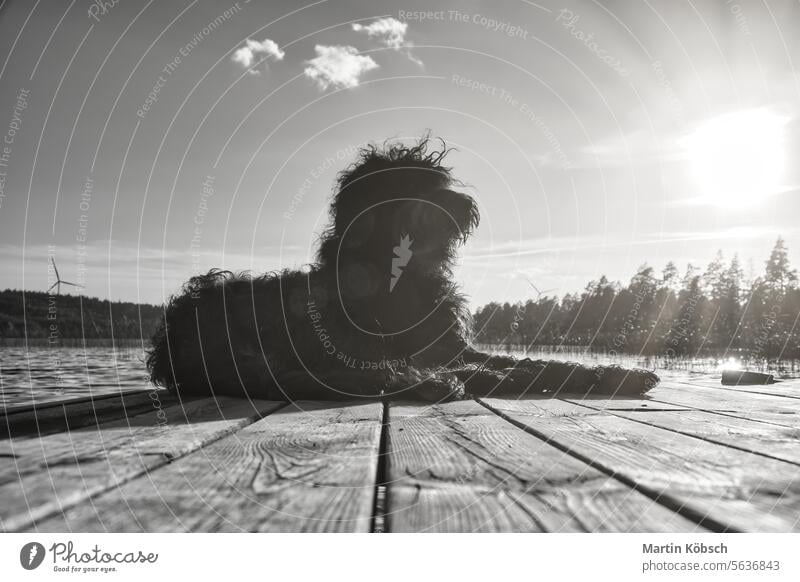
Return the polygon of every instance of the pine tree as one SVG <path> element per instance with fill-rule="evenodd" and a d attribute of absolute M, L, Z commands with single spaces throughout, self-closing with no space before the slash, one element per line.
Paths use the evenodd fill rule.
<path fill-rule="evenodd" d="M 702 291 L 699 275 L 687 281 L 679 295 L 678 302 L 679 306 L 677 315 L 667 338 L 665 349 L 667 354 L 672 356 L 693 355 L 701 343 L 701 314 L 705 305 L 705 298 Z"/>
<path fill-rule="evenodd" d="M 766 262 L 765 282 L 770 290 L 779 292 L 782 296 L 790 288 L 797 284 L 797 271 L 790 268 L 788 254 L 788 250 L 782 237 L 778 237 L 769 258 Z"/>
<path fill-rule="evenodd" d="M 744 284 L 744 273 L 739 260 L 738 254 L 734 254 L 727 271 L 725 275 L 727 290 L 727 296 L 732 298 L 738 303 L 741 299 L 741 295 Z"/>
<path fill-rule="evenodd" d="M 677 267 L 673 261 L 668 261 L 663 270 L 662 271 L 662 279 L 664 286 L 674 291 L 678 290 L 680 285 L 679 272 Z"/>
<path fill-rule="evenodd" d="M 687 263 L 687 266 L 681 282 L 682 284 L 682 288 L 686 288 L 693 280 L 697 275 L 699 269 L 691 263 Z"/>
<path fill-rule="evenodd" d="M 718 315 L 716 329 L 716 336 L 712 344 L 721 349 L 736 348 L 740 345 L 738 331 L 741 315 L 741 303 L 743 272 L 739 262 L 738 255 L 735 254 L 723 276 L 724 288 L 718 302 Z"/>
<path fill-rule="evenodd" d="M 718 250 L 713 260 L 709 263 L 703 276 L 704 290 L 711 299 L 718 301 L 725 292 L 726 283 L 725 280 L 726 268 L 724 260 L 724 256 L 722 250 Z"/>

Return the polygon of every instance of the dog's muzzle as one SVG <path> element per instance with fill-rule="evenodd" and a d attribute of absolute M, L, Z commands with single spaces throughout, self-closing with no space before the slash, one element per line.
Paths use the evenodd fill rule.
<path fill-rule="evenodd" d="M 476 203 L 471 196 L 448 189 L 440 189 L 420 198 L 419 202 L 414 202 L 411 211 L 411 222 L 426 232 L 439 232 L 443 231 L 462 238 L 467 236 L 477 224 L 479 216 Z"/>

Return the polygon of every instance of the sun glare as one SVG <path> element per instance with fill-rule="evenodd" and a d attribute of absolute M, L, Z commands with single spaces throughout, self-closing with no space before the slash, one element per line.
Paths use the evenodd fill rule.
<path fill-rule="evenodd" d="M 729 357 L 727 360 L 723 361 L 718 365 L 717 370 L 719 371 L 734 370 L 734 371 L 742 369 L 742 365 L 740 361 L 733 357 Z"/>
<path fill-rule="evenodd" d="M 700 201 L 724 208 L 743 208 L 756 205 L 779 190 L 782 178 L 784 163 L 783 126 L 785 122 L 784 118 L 768 111 L 759 109 L 726 114 L 709 120 L 693 132 L 686 140 L 690 161 L 700 189 Z"/>

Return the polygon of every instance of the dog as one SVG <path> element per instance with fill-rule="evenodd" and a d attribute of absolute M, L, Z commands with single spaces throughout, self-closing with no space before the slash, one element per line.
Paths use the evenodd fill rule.
<path fill-rule="evenodd" d="M 654 373 L 611 366 L 588 367 L 572 363 L 524 360 L 482 353 L 471 346 L 471 319 L 466 300 L 453 279 L 452 270 L 457 251 L 479 225 L 480 213 L 474 198 L 457 190 L 462 186 L 443 162 L 450 151 L 442 140 L 437 148 L 427 135 L 411 146 L 395 141 L 361 148 L 355 162 L 338 175 L 327 227 L 321 235 L 315 263 L 302 270 L 286 270 L 257 275 L 217 270 L 191 278 L 166 306 L 162 321 L 153 338 L 147 361 L 152 382 L 187 395 L 222 395 L 285 400 L 308 399 L 402 398 L 441 401 L 477 396 L 572 393 L 641 395 L 659 382 Z"/>

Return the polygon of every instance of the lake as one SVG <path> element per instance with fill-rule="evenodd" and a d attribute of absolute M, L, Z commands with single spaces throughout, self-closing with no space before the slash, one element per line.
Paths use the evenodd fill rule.
<path fill-rule="evenodd" d="M 13 345 L 0 346 L 0 407 L 30 403 L 51 401 L 70 396 L 102 395 L 129 389 L 150 389 L 145 364 L 145 353 L 139 341 L 123 341 L 116 345 L 104 345 L 65 347 L 38 346 L 25 348 Z M 611 354 L 573 346 L 535 347 L 526 353 L 521 346 L 485 346 L 478 346 L 487 351 L 537 359 L 551 359 L 581 362 L 590 365 L 611 364 L 655 370 L 666 376 L 719 373 L 723 366 L 733 367 L 742 365 L 738 360 L 718 357 L 674 358 Z M 748 369 L 773 372 L 782 377 L 797 377 L 800 373 L 800 362 L 788 360 L 779 362 L 746 363 Z"/>
<path fill-rule="evenodd" d="M 106 394 L 116 392 L 121 389 L 148 388 L 149 384 L 146 374 L 145 353 L 141 347 L 125 346 L 105 346 L 98 347 L 0 347 L 0 406 L 5 407 L 17 404 L 57 400 L 67 396 L 81 396 Z"/>
<path fill-rule="evenodd" d="M 674 357 L 654 355 L 622 354 L 580 346 L 534 346 L 527 349 L 523 346 L 515 345 L 504 346 L 488 344 L 477 344 L 477 348 L 492 353 L 514 356 L 520 358 L 542 359 L 578 362 L 590 365 L 616 365 L 646 369 L 658 372 L 668 376 L 691 374 L 720 374 L 723 369 L 745 369 L 771 373 L 780 378 L 793 378 L 800 377 L 800 361 L 791 359 L 774 360 L 770 361 L 764 359 L 748 360 L 745 353 L 731 350 L 724 354 Z"/>

